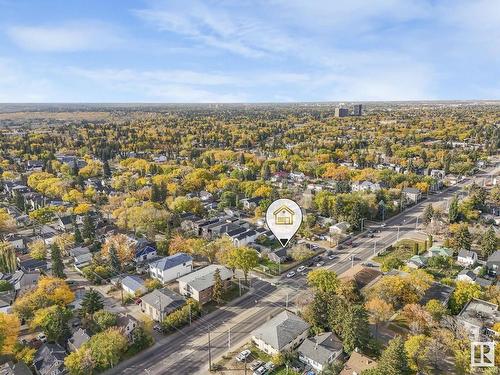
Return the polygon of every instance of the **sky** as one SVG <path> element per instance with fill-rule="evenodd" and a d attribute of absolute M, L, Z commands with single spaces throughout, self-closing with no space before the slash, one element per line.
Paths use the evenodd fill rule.
<path fill-rule="evenodd" d="M 500 0 L 180 0 L 58 0 L 0 0 L 0 102 L 259 102 L 500 99 Z"/>

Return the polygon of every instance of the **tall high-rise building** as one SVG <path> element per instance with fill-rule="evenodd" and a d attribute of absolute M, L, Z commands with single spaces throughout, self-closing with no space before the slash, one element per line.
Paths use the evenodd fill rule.
<path fill-rule="evenodd" d="M 362 114 L 362 104 L 357 104 L 353 105 L 353 116 L 361 116 Z"/>
<path fill-rule="evenodd" d="M 363 113 L 363 105 L 361 104 L 354 104 L 352 107 L 352 115 L 355 116 L 361 116 Z"/>
<path fill-rule="evenodd" d="M 338 107 L 336 108 L 335 109 L 335 117 L 347 117 L 349 114 L 349 112 L 347 108 Z"/>

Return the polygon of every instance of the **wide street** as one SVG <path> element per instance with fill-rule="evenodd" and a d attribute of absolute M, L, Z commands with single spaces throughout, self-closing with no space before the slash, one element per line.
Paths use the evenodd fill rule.
<path fill-rule="evenodd" d="M 305 289 L 305 276 L 296 277 L 288 279 L 283 276 L 279 281 L 271 283 L 253 278 L 253 292 L 249 293 L 232 306 L 222 308 L 196 321 L 191 325 L 158 341 L 154 346 L 123 362 L 114 368 L 106 372 L 106 374 L 208 374 L 209 348 L 208 340 L 210 335 L 211 358 L 213 362 L 230 349 L 235 350 L 249 340 L 251 332 L 287 305 L 293 307 L 294 302 Z M 400 237 L 418 228 L 418 220 L 427 204 L 432 203 L 444 202 L 465 186 L 475 181 L 480 185 L 487 174 L 483 173 L 467 179 L 439 194 L 433 195 L 395 217 L 386 221 L 385 227 L 380 227 L 380 232 L 373 238 L 358 236 L 354 238 L 355 246 L 337 253 L 337 258 L 324 265 L 340 275 L 354 265 L 367 260 L 376 252 L 395 242 Z M 498 167 L 492 173 L 498 173 Z M 354 254 L 354 262 L 350 260 Z"/>

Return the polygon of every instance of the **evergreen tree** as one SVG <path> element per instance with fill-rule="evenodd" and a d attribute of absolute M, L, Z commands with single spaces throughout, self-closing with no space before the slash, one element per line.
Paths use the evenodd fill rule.
<path fill-rule="evenodd" d="M 468 225 L 465 223 L 460 223 L 454 234 L 453 240 L 452 242 L 454 246 L 453 247 L 457 250 L 463 249 L 467 250 L 471 250 L 472 242 L 472 237 L 470 231 L 469 233 Z"/>
<path fill-rule="evenodd" d="M 103 164 L 103 173 L 104 177 L 111 177 L 112 174 L 111 171 L 109 164 L 107 160 L 105 160 Z"/>
<path fill-rule="evenodd" d="M 385 375 L 407 375 L 411 374 L 408 364 L 408 360 L 405 349 L 404 344 L 404 340 L 399 336 L 390 341 L 387 347 L 383 352 L 379 361 L 377 367 L 378 372 Z"/>
<path fill-rule="evenodd" d="M 74 238 L 75 244 L 82 244 L 84 241 L 81 232 L 79 228 L 75 222 L 74 227 L 75 229 L 74 234 Z"/>
<path fill-rule="evenodd" d="M 161 202 L 160 201 L 160 193 L 159 188 L 157 184 L 153 184 L 151 190 L 151 201 L 157 203 Z"/>
<path fill-rule="evenodd" d="M 24 212 L 26 207 L 25 199 L 23 195 L 19 193 L 16 193 L 15 196 L 15 206 L 22 212 Z"/>
<path fill-rule="evenodd" d="M 91 288 L 84 296 L 81 305 L 81 310 L 82 314 L 87 315 L 93 316 L 94 313 L 102 309 L 103 309 L 104 305 L 102 296 L 98 292 Z"/>
<path fill-rule="evenodd" d="M 214 273 L 214 284 L 212 290 L 212 300 L 219 304 L 222 302 L 223 284 L 220 273 L 220 269 L 216 269 Z"/>
<path fill-rule="evenodd" d="M 270 170 L 269 166 L 267 162 L 265 162 L 262 167 L 261 170 L 261 178 L 264 180 L 268 180 L 270 177 Z"/>
<path fill-rule="evenodd" d="M 58 245 L 54 243 L 54 244 L 51 245 L 51 254 L 52 270 L 52 274 L 54 277 L 63 278 L 65 277 L 64 271 L 64 267 L 63 263 L 60 249 Z"/>
<path fill-rule="evenodd" d="M 428 225 L 431 221 L 434 215 L 434 210 L 432 204 L 428 204 L 425 209 L 423 215 L 423 223 L 426 225 Z"/>
<path fill-rule="evenodd" d="M 78 176 L 79 170 L 78 163 L 76 159 L 75 159 L 72 166 L 71 172 L 73 176 Z"/>
<path fill-rule="evenodd" d="M 351 227 L 354 231 L 361 229 L 361 219 L 363 218 L 362 209 L 361 203 L 357 202 L 355 202 L 348 217 L 348 221 Z"/>
<path fill-rule="evenodd" d="M 459 203 L 458 197 L 455 195 L 452 199 L 450 203 L 448 214 L 449 220 L 450 223 L 454 223 L 458 222 L 460 218 Z"/>
<path fill-rule="evenodd" d="M 83 220 L 83 227 L 82 234 L 84 238 L 90 241 L 93 241 L 95 237 L 95 226 L 92 217 L 88 214 L 86 214 Z"/>
<path fill-rule="evenodd" d="M 122 268 L 121 263 L 115 247 L 112 243 L 109 250 L 109 258 L 112 270 L 116 273 L 120 273 Z"/>
<path fill-rule="evenodd" d="M 498 244 L 498 240 L 496 237 L 495 231 L 491 225 L 490 227 L 484 234 L 481 240 L 481 253 L 484 259 L 488 258 L 491 254 L 497 250 Z"/>
<path fill-rule="evenodd" d="M 363 349 L 367 348 L 370 338 L 368 315 L 365 309 L 362 305 L 352 305 L 347 308 L 343 316 L 341 333 L 344 351 L 347 353 L 351 353 L 356 348 Z"/>

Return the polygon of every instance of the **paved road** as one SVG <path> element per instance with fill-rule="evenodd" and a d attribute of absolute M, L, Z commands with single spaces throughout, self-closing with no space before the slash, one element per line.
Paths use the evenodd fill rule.
<path fill-rule="evenodd" d="M 190 326 L 170 335 L 156 343 L 153 347 L 121 363 L 113 369 L 106 372 L 106 374 L 208 374 L 208 334 L 210 330 L 211 352 L 212 359 L 218 358 L 228 351 L 229 336 L 232 350 L 236 349 L 248 340 L 251 332 L 287 305 L 291 307 L 300 294 L 304 292 L 305 277 L 298 276 L 290 279 L 283 277 L 274 285 L 254 278 L 254 292 L 246 296 L 233 306 L 227 307 L 196 321 Z M 357 263 L 365 261 L 374 255 L 374 246 L 376 252 L 393 243 L 399 237 L 417 228 L 417 221 L 427 204 L 441 202 L 452 197 L 456 192 L 473 181 L 468 179 L 442 193 L 430 196 L 424 201 L 386 222 L 386 226 L 373 238 L 355 238 L 354 242 L 357 246 L 339 253 L 339 257 L 324 266 L 341 274 Z M 486 174 L 475 176 L 476 183 L 485 178 Z M 349 260 L 352 255 L 356 256 L 354 262 Z"/>

